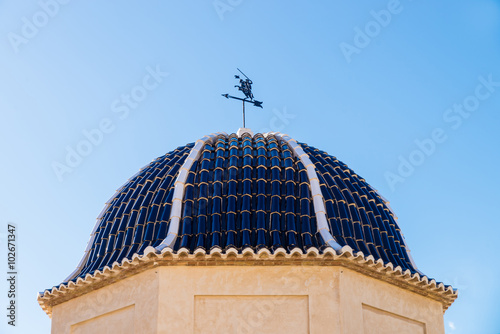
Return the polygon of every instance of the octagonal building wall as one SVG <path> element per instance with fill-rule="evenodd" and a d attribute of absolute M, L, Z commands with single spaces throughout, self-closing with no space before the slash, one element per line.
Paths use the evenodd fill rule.
<path fill-rule="evenodd" d="M 440 302 L 394 285 L 341 266 L 159 266 L 109 284 L 52 307 L 52 334 L 119 333 L 269 333 L 346 333 L 413 333 L 444 334 L 443 307 Z"/>

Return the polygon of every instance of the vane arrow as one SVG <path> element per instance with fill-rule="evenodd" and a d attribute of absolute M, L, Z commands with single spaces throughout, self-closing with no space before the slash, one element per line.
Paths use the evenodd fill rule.
<path fill-rule="evenodd" d="M 263 108 L 262 105 L 263 102 L 262 102 L 255 100 L 250 100 L 237 97 L 232 96 L 228 94 L 220 94 L 223 96 L 227 98 L 231 98 L 246 102 L 252 103 L 257 107 Z"/>

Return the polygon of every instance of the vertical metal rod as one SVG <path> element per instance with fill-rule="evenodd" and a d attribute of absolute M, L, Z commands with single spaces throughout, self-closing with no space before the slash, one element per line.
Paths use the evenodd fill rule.
<path fill-rule="evenodd" d="M 243 128 L 246 128 L 245 119 L 245 101 L 242 101 L 243 105 Z"/>

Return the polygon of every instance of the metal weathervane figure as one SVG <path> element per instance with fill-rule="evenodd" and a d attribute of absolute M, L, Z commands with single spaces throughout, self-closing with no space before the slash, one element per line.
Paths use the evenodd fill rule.
<path fill-rule="evenodd" d="M 255 100 L 253 94 L 251 90 L 252 89 L 251 85 L 253 84 L 252 80 L 245 75 L 238 67 L 237 70 L 247 79 L 243 79 L 238 75 L 233 76 L 239 80 L 239 85 L 235 85 L 238 89 L 238 90 L 243 92 L 246 98 L 241 98 L 232 96 L 228 94 L 222 94 L 222 96 L 242 101 L 243 109 L 243 128 L 245 128 L 245 102 L 249 103 L 253 103 L 254 106 L 262 108 L 262 104 L 263 102 Z"/>

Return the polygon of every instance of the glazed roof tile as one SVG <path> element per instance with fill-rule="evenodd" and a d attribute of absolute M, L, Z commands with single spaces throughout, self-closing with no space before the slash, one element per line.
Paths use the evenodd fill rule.
<path fill-rule="evenodd" d="M 146 248 L 155 247 L 160 250 L 168 234 L 173 216 L 172 205 L 177 196 L 175 192 L 180 172 L 187 173 L 187 179 L 180 186 L 183 192 L 178 229 L 171 247 L 174 252 L 185 248 L 188 252 L 235 249 L 240 252 L 247 248 L 257 251 L 265 248 L 274 253 L 277 249 L 309 251 L 312 247 L 322 252 L 328 245 L 319 231 L 317 205 L 323 206 L 330 235 L 340 247 L 348 245 L 355 251 L 415 273 L 417 269 L 412 261 L 395 217 L 385 200 L 362 178 L 336 158 L 304 143 L 298 145 L 312 162 L 311 166 L 304 166 L 292 141 L 284 140 L 282 136 L 245 133 L 241 136 L 220 134 L 209 140 L 180 147 L 152 161 L 116 192 L 99 217 L 83 261 L 69 279 L 74 281 L 105 267 L 143 253 Z M 183 171 L 187 158 L 196 146 L 200 145 L 200 151 L 188 170 Z M 319 182 L 320 196 L 312 194 L 311 182 Z M 307 168 L 313 168 L 318 180 L 311 180 Z"/>

